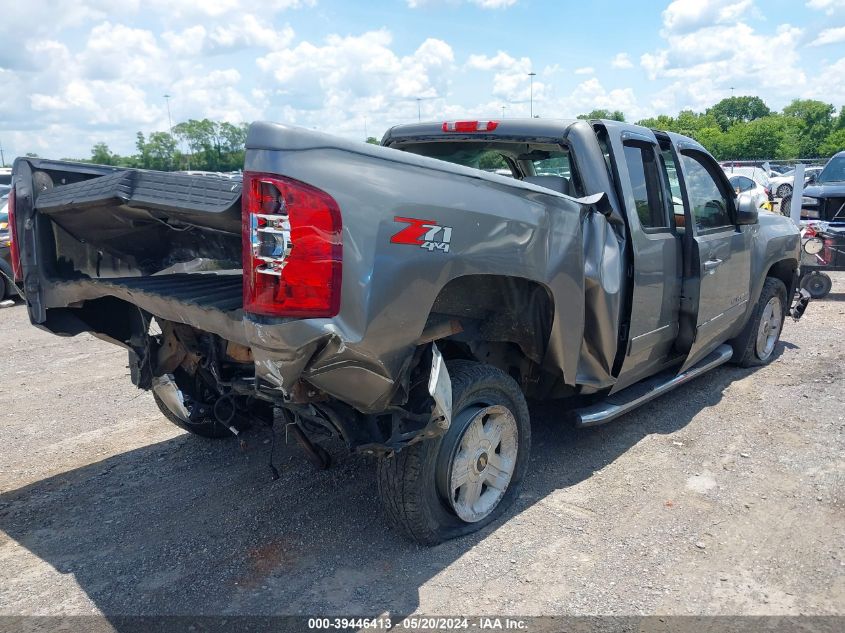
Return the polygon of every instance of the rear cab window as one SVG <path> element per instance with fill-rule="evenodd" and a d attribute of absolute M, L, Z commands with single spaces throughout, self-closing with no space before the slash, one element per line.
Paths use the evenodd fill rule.
<path fill-rule="evenodd" d="M 508 141 L 465 141 L 431 141 L 404 144 L 397 149 L 500 175 L 506 175 L 573 196 L 583 195 L 581 185 L 568 149 L 564 146 L 547 143 L 539 143 Z"/>

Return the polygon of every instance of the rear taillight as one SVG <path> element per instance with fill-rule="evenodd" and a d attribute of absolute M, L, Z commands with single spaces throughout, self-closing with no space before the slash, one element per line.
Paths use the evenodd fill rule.
<path fill-rule="evenodd" d="M 273 316 L 312 317 L 332 317 L 338 313 L 340 304 L 342 261 L 341 218 L 339 207 L 333 198 L 326 193 L 300 181 L 276 175 L 246 172 L 244 176 L 242 202 L 243 240 L 244 311 L 252 313 Z"/>
<path fill-rule="evenodd" d="M 14 279 L 17 282 L 22 280 L 22 271 L 15 218 L 16 188 L 12 187 L 9 193 L 7 210 L 10 233 L 10 253 Z"/>
<path fill-rule="evenodd" d="M 447 132 L 468 133 L 477 132 L 494 131 L 499 125 L 499 121 L 474 121 L 447 121 L 442 123 L 442 131 Z"/>

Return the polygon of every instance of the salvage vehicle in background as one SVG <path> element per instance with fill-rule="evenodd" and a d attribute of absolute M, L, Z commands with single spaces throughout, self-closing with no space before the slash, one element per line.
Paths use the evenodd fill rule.
<path fill-rule="evenodd" d="M 776 198 L 785 198 L 792 195 L 794 184 L 795 170 L 793 169 L 781 175 L 770 178 L 770 188 Z M 816 178 L 821 171 L 822 167 L 809 166 L 805 168 L 804 174 L 805 184 L 810 184 L 814 183 Z"/>
<path fill-rule="evenodd" d="M 801 219 L 805 234 L 800 285 L 808 290 L 813 297 L 819 299 L 825 297 L 832 288 L 832 279 L 825 272 L 838 271 L 845 271 L 845 150 L 833 156 L 814 179 L 814 183 L 804 189 L 801 202 Z"/>
<path fill-rule="evenodd" d="M 15 161 L 11 207 L 15 272 L 23 282 L 30 319 L 36 326 L 63 336 L 87 331 L 127 349 L 133 384 L 152 391 L 166 418 L 205 438 L 237 435 L 248 425 L 282 419 L 316 465 L 328 465 L 319 438 L 339 438 L 350 451 L 378 457 L 378 482 L 386 513 L 412 540 L 431 544 L 472 532 L 494 520 L 516 497 L 529 464 L 531 430 L 526 397 L 560 399 L 560 410 L 582 427 L 605 423 L 729 360 L 746 367 L 772 361 L 797 280 L 800 235 L 789 218 L 758 212 L 748 194 L 737 196 L 713 157 L 691 138 L 610 120 L 448 121 L 395 127 L 375 146 L 295 127 L 259 122 L 249 127 L 242 183 L 219 177 L 184 175 L 27 158 Z M 475 169 L 489 151 L 501 156 L 511 178 Z"/>
<path fill-rule="evenodd" d="M 2 196 L 0 191 L 0 301 L 9 298 L 16 297 L 17 293 L 14 287 L 13 276 L 14 275 L 11 263 L 11 235 L 8 214 L 8 190 L 6 196 Z"/>

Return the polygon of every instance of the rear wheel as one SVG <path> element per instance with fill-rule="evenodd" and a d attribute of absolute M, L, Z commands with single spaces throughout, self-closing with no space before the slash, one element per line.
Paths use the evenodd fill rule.
<path fill-rule="evenodd" d="M 13 272 L 10 266 L 2 259 L 0 259 L 0 300 L 7 298 L 5 297 L 14 298 L 15 294 L 16 294 L 11 281 L 13 277 Z"/>
<path fill-rule="evenodd" d="M 788 197 L 786 196 L 791 196 L 792 192 L 792 187 L 788 184 L 781 184 L 776 190 L 776 197 L 783 198 Z"/>
<path fill-rule="evenodd" d="M 801 287 L 807 290 L 813 299 L 822 299 L 828 295 L 832 288 L 832 281 L 831 277 L 824 273 L 814 271 L 802 279 L 801 283 Z"/>
<path fill-rule="evenodd" d="M 527 465 L 530 448 L 530 426 L 528 410 L 521 390 L 512 378 L 498 369 L 478 363 L 460 361 L 448 364 L 453 391 L 453 413 L 451 427 L 442 437 L 417 443 L 379 461 L 378 470 L 379 489 L 387 515 L 409 538 L 423 544 L 433 544 L 474 532 L 496 519 L 516 498 Z"/>
<path fill-rule="evenodd" d="M 734 355 L 733 362 L 744 367 L 758 366 L 768 364 L 774 357 L 782 330 L 786 309 L 786 287 L 779 279 L 768 277 L 765 282 L 759 299 L 748 322 L 740 335 L 733 341 Z"/>

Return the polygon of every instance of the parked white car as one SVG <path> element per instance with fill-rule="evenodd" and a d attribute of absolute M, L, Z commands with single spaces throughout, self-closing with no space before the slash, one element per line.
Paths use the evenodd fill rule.
<path fill-rule="evenodd" d="M 761 167 L 739 166 L 735 167 L 732 166 L 722 167 L 728 178 L 739 175 L 747 177 L 753 180 L 758 184 L 764 187 L 770 187 L 770 180 L 767 171 Z"/>
<path fill-rule="evenodd" d="M 770 182 L 771 189 L 775 197 L 779 198 L 783 198 L 791 195 L 794 187 L 794 182 L 795 170 L 793 169 L 780 176 L 772 178 Z M 809 180 L 812 181 L 821 171 L 824 167 L 806 167 L 804 172 L 805 182 Z"/>
<path fill-rule="evenodd" d="M 771 210 L 770 198 L 768 189 L 751 178 L 743 175 L 729 175 L 729 181 L 734 190 L 737 195 L 741 193 L 748 193 L 751 195 L 755 208 L 764 208 Z"/>

